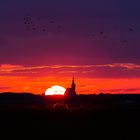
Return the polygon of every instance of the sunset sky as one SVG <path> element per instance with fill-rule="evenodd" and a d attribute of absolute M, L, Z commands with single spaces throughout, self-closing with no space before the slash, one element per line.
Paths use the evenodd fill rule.
<path fill-rule="evenodd" d="M 72 77 L 75 77 L 76 85 L 76 89 L 78 93 L 86 94 L 90 94 L 103 92 L 108 93 L 140 93 L 140 1 L 136 0 L 1 0 L 0 3 L 0 78 L 0 92 L 31 92 L 37 94 L 41 94 L 48 88 L 54 85 L 59 85 L 65 87 L 69 87 L 71 84 Z M 28 18 L 29 24 L 23 19 Z"/>

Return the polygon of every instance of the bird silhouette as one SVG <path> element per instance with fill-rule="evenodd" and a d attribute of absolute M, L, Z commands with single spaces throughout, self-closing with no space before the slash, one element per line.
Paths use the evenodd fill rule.
<path fill-rule="evenodd" d="M 133 28 L 129 28 L 129 31 L 132 32 L 133 30 Z"/>
<path fill-rule="evenodd" d="M 46 32 L 46 29 L 42 29 L 43 32 Z"/>
<path fill-rule="evenodd" d="M 50 20 L 49 23 L 52 24 L 55 22 L 52 20 Z"/>
<path fill-rule="evenodd" d="M 103 34 L 102 30 L 100 33 L 101 34 Z"/>
<path fill-rule="evenodd" d="M 127 43 L 128 42 L 125 38 L 125 40 L 123 40 L 123 43 Z"/>

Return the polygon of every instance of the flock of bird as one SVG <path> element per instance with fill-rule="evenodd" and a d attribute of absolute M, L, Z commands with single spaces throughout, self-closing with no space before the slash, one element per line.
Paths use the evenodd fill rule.
<path fill-rule="evenodd" d="M 41 23 L 41 18 L 32 18 L 32 17 L 28 15 L 24 17 L 24 24 L 28 32 L 29 31 L 40 31 L 44 33 L 48 31 L 50 26 L 52 25 L 56 25 L 54 26 L 58 28 L 56 29 L 61 29 L 62 27 L 62 25 L 57 25 L 57 22 L 54 20 L 49 20 L 47 24 L 48 25 L 42 26 Z M 108 36 L 105 32 L 101 31 L 98 31 L 100 32 L 90 34 L 91 38 L 98 38 L 96 37 L 100 38 L 104 39 L 104 40 L 108 38 Z M 127 44 L 128 42 L 127 38 L 126 40 L 126 36 L 127 35 L 123 34 L 120 33 L 119 37 L 121 38 L 121 42 L 124 44 Z M 134 30 L 133 28 L 129 28 L 128 30 L 129 32 L 133 32 Z M 112 45 L 116 45 L 117 44 L 116 42 L 112 42 Z M 117 30 L 118 28 L 116 27 L 115 29 Z"/>
<path fill-rule="evenodd" d="M 98 37 L 99 38 L 106 39 L 110 36 L 105 33 L 106 32 L 100 31 L 100 32 L 92 34 L 91 33 L 91 38 L 97 38 Z M 128 42 L 127 35 L 126 34 L 122 34 L 120 33 L 119 37 L 120 39 L 123 44 L 127 44 Z M 128 31 L 129 32 L 131 33 L 135 30 L 133 28 L 129 28 Z M 116 42 L 112 42 L 112 45 L 116 45 L 118 43 Z"/>
<path fill-rule="evenodd" d="M 28 32 L 29 31 L 36 31 L 47 32 L 47 31 L 49 27 L 50 26 L 55 24 L 55 21 L 53 20 L 49 20 L 47 24 L 48 25 L 42 26 L 41 23 L 41 18 L 32 18 L 32 17 L 28 15 L 24 17 L 24 24 Z M 61 25 L 57 25 L 58 30 L 59 29 L 63 27 Z"/>

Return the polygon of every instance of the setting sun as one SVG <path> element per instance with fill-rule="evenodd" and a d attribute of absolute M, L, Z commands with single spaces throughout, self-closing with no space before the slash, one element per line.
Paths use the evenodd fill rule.
<path fill-rule="evenodd" d="M 45 93 L 45 95 L 64 95 L 64 94 L 66 90 L 64 87 L 60 86 L 59 86 L 55 85 L 57 86 L 52 86 L 52 87 L 47 89 Z"/>

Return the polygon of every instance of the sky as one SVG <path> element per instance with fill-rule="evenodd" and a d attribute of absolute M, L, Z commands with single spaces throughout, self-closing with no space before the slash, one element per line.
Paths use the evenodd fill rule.
<path fill-rule="evenodd" d="M 76 85 L 76 89 L 79 94 L 90 94 L 103 92 L 108 93 L 140 93 L 140 44 L 140 0 L 68 0 L 12 0 L 1 0 L 0 3 L 0 69 L 0 92 L 31 92 L 37 94 L 41 94 L 48 88 L 54 85 L 64 86 L 65 88 L 71 86 L 72 77 L 75 77 Z"/>

